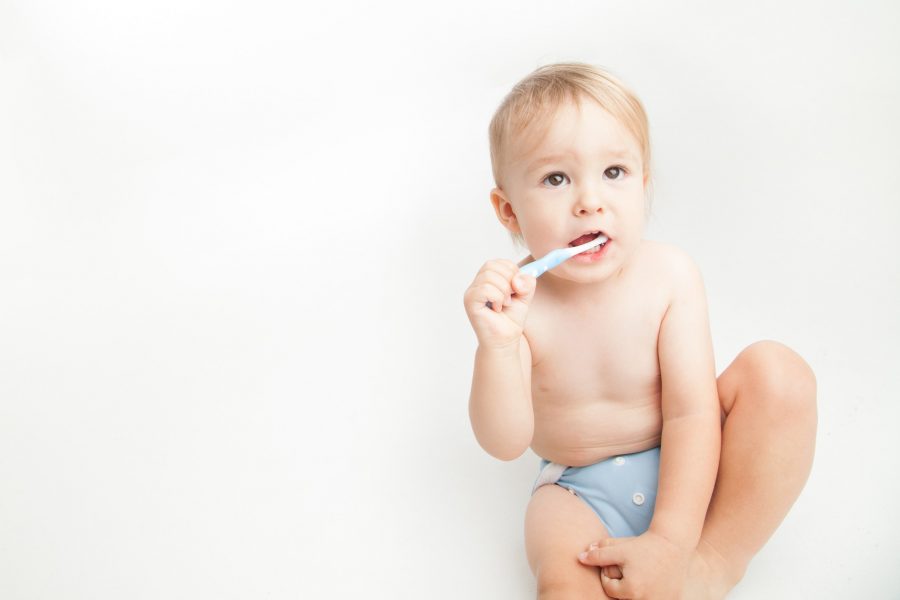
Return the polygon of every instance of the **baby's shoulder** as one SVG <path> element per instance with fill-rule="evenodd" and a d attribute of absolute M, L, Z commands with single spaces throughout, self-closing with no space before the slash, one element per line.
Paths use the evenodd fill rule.
<path fill-rule="evenodd" d="M 671 243 L 646 239 L 642 239 L 640 246 L 641 252 L 645 255 L 648 260 L 652 260 L 658 265 L 664 265 L 673 268 L 684 268 L 687 266 L 695 264 L 693 260 L 685 250 Z"/>
<path fill-rule="evenodd" d="M 693 258 L 683 249 L 671 243 L 644 239 L 641 243 L 639 254 L 641 267 L 644 275 L 651 276 L 661 283 L 672 285 L 677 285 L 687 280 L 692 280 L 700 277 L 699 268 Z"/>

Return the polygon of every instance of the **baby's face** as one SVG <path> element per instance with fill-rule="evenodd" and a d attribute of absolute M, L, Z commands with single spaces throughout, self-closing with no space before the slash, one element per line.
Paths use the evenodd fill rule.
<path fill-rule="evenodd" d="M 632 134 L 611 115 L 592 100 L 584 99 L 579 106 L 571 102 L 560 107 L 541 142 L 523 144 L 513 140 L 507 153 L 502 190 L 497 188 L 492 191 L 492 199 L 499 218 L 509 230 L 521 233 L 532 255 L 537 259 L 553 249 L 585 243 L 584 235 L 600 231 L 610 239 L 597 254 L 580 254 L 553 270 L 549 275 L 580 282 L 600 281 L 618 272 L 641 242 L 645 219 L 645 181 L 639 144 Z"/>

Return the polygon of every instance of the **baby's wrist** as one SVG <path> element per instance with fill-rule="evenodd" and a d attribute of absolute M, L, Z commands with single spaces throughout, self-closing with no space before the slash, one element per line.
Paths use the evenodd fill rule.
<path fill-rule="evenodd" d="M 647 531 L 656 537 L 661 538 L 670 545 L 683 552 L 692 552 L 696 547 L 697 540 L 693 539 L 691 536 L 679 531 L 675 531 L 659 525 L 655 526 L 651 524 Z"/>
<path fill-rule="evenodd" d="M 483 356 L 491 356 L 500 358 L 517 357 L 519 352 L 520 340 L 516 339 L 509 342 L 493 342 L 487 343 L 479 341 L 477 349 L 477 353 Z"/>

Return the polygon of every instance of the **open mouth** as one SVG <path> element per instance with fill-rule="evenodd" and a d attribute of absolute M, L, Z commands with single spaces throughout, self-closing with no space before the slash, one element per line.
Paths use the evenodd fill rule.
<path fill-rule="evenodd" d="M 608 243 L 609 239 L 601 230 L 588 232 L 569 242 L 568 247 L 575 247 L 587 243 L 597 238 L 602 234 L 607 238 L 607 240 L 590 249 L 584 251 L 580 254 L 588 254 L 598 252 Z"/>

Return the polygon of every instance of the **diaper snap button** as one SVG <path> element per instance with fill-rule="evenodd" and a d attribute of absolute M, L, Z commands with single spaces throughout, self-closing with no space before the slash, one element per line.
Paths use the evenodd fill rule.
<path fill-rule="evenodd" d="M 625 459 L 622 457 L 620 456 L 618 456 L 614 458 L 614 463 L 617 465 L 621 465 L 625 463 Z"/>
<path fill-rule="evenodd" d="M 643 494 L 639 492 L 637 492 L 633 494 L 632 500 L 634 504 L 640 506 L 644 504 L 645 498 Z"/>

